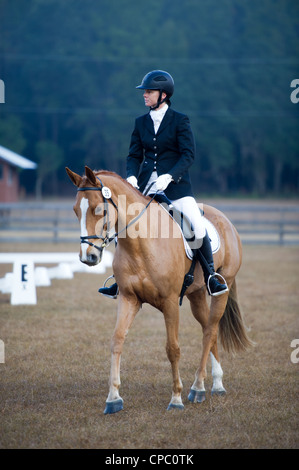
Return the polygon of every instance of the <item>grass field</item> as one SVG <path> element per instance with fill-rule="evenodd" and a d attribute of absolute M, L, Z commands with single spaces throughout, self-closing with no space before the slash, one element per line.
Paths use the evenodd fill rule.
<path fill-rule="evenodd" d="M 76 274 L 73 280 L 53 280 L 51 287 L 37 288 L 38 302 L 37 306 L 10 306 L 9 295 L 0 294 L 0 338 L 5 343 L 5 363 L 0 365 L 0 448 L 12 448 L 153 449 L 178 449 L 299 448 L 298 411 L 299 365 L 291 361 L 291 341 L 299 337 L 298 311 L 299 249 L 295 247 L 245 246 L 243 264 L 238 279 L 239 298 L 251 339 L 257 343 L 253 349 L 234 357 L 220 350 L 222 367 L 224 371 L 223 383 L 228 393 L 225 397 L 211 397 L 209 393 L 204 403 L 195 405 L 188 402 L 187 397 L 200 357 L 202 336 L 200 327 L 192 316 L 186 298 L 181 309 L 180 345 L 181 349 L 180 372 L 184 387 L 183 393 L 184 411 L 166 411 L 171 395 L 172 380 L 170 366 L 165 353 L 165 328 L 162 313 L 145 304 L 134 322 L 125 344 L 121 367 L 121 395 L 124 401 L 124 410 L 114 415 L 103 415 L 108 389 L 108 381 L 110 365 L 110 339 L 115 323 L 117 302 L 100 296 L 96 291 L 107 275 Z M 57 245 L 41 246 L 16 245 L 13 251 L 77 251 L 78 245 Z M 0 278 L 11 268 L 0 264 Z M 0 251 L 12 251 L 11 246 L 1 244 Z M 212 384 L 210 373 L 205 385 L 209 392 Z"/>

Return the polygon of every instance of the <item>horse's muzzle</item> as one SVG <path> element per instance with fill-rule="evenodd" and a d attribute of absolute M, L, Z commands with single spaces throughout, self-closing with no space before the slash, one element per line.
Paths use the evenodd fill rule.
<path fill-rule="evenodd" d="M 94 266 L 100 263 L 102 259 L 103 248 L 98 248 L 96 249 L 92 247 L 91 247 L 87 250 L 80 250 L 80 261 L 85 264 L 89 266 Z"/>

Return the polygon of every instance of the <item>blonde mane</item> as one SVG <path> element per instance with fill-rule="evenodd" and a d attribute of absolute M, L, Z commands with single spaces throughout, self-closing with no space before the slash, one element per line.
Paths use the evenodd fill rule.
<path fill-rule="evenodd" d="M 112 171 L 102 170 L 94 170 L 95 175 L 99 177 L 102 176 L 112 177 L 117 179 L 126 185 L 127 185 L 128 189 L 134 191 L 139 198 L 141 197 L 145 199 L 145 201 L 147 201 L 151 198 L 148 196 L 146 196 L 142 194 L 139 190 L 135 188 L 123 178 L 119 175 L 116 173 Z"/>

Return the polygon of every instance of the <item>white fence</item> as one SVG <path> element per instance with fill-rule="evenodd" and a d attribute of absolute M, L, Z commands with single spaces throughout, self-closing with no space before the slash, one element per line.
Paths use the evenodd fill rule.
<path fill-rule="evenodd" d="M 39 242 L 44 243 L 72 242 L 79 243 L 80 230 L 78 222 L 72 209 L 72 203 L 33 203 L 8 204 L 0 203 L 0 242 L 27 243 Z M 241 237 L 243 244 L 299 244 L 299 204 L 279 203 L 264 204 L 256 203 L 211 203 L 213 206 L 224 212 L 236 227 Z"/>
<path fill-rule="evenodd" d="M 75 272 L 102 273 L 112 265 L 112 253 L 106 250 L 104 252 L 102 262 L 94 267 L 88 267 L 79 261 L 78 252 L 72 253 L 13 253 L 13 245 L 17 243 L 68 243 L 73 242 L 79 245 L 80 238 L 80 228 L 72 208 L 72 203 L 37 203 L 5 204 L 1 203 L 0 208 L 0 264 L 12 264 L 12 272 L 8 272 L 0 281 L 0 293 L 10 293 L 12 305 L 25 304 L 33 304 L 37 303 L 36 292 L 36 286 L 50 286 L 53 278 L 68 279 L 72 278 Z M 295 204 L 238 204 L 210 203 L 221 210 L 235 225 L 240 235 L 243 244 L 260 244 L 299 245 L 299 206 Z M 10 243 L 12 253 L 1 253 L 1 243 Z M 43 264 L 53 264 L 56 266 L 50 267 L 39 266 Z"/>

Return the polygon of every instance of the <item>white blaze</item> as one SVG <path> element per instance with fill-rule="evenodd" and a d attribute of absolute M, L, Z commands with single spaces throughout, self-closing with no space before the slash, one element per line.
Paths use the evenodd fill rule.
<path fill-rule="evenodd" d="M 82 198 L 80 203 L 81 215 L 80 226 L 81 224 L 81 237 L 87 236 L 88 234 L 86 226 L 86 219 L 87 211 L 89 206 L 89 202 L 87 198 Z M 86 261 L 87 257 L 87 251 L 88 245 L 82 242 L 81 247 L 81 252 L 82 256 L 81 259 L 82 261 Z"/>

